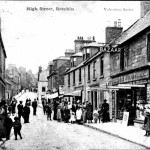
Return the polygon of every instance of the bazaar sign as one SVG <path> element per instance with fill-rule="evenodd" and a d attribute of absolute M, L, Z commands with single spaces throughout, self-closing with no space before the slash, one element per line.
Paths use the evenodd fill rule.
<path fill-rule="evenodd" d="M 112 47 L 108 46 L 109 47 L 104 46 L 100 46 L 100 52 L 121 52 L 121 48 L 116 47 Z"/>

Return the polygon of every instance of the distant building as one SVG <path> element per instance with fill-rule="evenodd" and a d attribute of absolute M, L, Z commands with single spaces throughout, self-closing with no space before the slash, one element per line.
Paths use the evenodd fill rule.
<path fill-rule="evenodd" d="M 47 78 L 49 74 L 49 70 L 47 69 L 48 70 L 43 70 L 43 71 L 39 73 L 38 86 L 38 99 L 40 103 L 41 101 L 42 96 L 45 96 L 48 89 L 48 79 Z"/>

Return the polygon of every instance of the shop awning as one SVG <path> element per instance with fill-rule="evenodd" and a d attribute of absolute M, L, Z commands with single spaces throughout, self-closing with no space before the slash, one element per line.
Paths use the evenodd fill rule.
<path fill-rule="evenodd" d="M 77 90 L 75 91 L 74 91 L 71 93 L 75 96 L 81 96 L 81 90 Z"/>
<path fill-rule="evenodd" d="M 118 84 L 118 86 L 125 87 L 145 87 L 145 85 L 141 85 L 131 84 Z"/>
<path fill-rule="evenodd" d="M 72 92 L 70 93 L 65 93 L 64 96 L 73 96 Z"/>
<path fill-rule="evenodd" d="M 58 97 L 58 93 L 53 93 L 55 94 L 48 94 L 47 93 L 46 98 L 52 99 Z"/>

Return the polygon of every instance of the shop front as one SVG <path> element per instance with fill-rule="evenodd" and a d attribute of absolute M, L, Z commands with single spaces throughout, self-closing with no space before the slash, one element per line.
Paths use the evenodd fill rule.
<path fill-rule="evenodd" d="M 122 120 L 123 118 L 123 113 L 125 112 L 129 112 L 129 118 L 128 125 L 132 125 L 141 124 L 142 126 L 144 119 L 144 106 L 149 103 L 150 103 L 150 86 L 149 73 L 149 69 L 145 69 L 145 70 L 136 71 L 120 75 L 116 77 L 112 77 L 112 79 L 111 84 L 114 86 L 130 87 L 130 89 L 120 89 L 117 91 L 116 92 L 116 105 L 115 109 L 116 113 L 116 119 L 118 120 Z"/>

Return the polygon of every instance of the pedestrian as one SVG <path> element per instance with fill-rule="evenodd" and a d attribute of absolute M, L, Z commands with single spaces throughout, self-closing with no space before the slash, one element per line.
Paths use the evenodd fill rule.
<path fill-rule="evenodd" d="M 92 123 L 93 117 L 93 111 L 91 103 L 88 103 L 87 106 L 87 117 L 88 123 Z"/>
<path fill-rule="evenodd" d="M 47 120 L 51 119 L 49 120 L 51 120 L 52 108 L 51 104 L 49 104 L 51 103 L 47 104 L 46 110 L 47 116 Z"/>
<path fill-rule="evenodd" d="M 10 119 L 10 115 L 12 114 L 8 113 L 6 118 L 5 119 L 6 135 L 6 140 L 9 140 L 10 138 L 10 134 L 13 124 L 13 122 L 11 118 Z"/>
<path fill-rule="evenodd" d="M 108 104 L 106 99 L 104 99 L 102 106 L 102 122 L 106 122 L 110 121 L 109 114 L 109 104 Z"/>
<path fill-rule="evenodd" d="M 45 116 L 46 114 L 46 100 L 44 98 L 42 101 L 43 108 L 43 112 Z"/>
<path fill-rule="evenodd" d="M 57 121 L 59 121 L 60 123 L 61 119 L 61 106 L 60 103 L 57 107 Z"/>
<path fill-rule="evenodd" d="M 78 108 L 76 111 L 76 120 L 79 125 L 81 123 L 82 115 L 82 111 L 79 105 Z"/>
<path fill-rule="evenodd" d="M 72 111 L 71 114 L 70 122 L 73 124 L 74 122 L 75 124 L 76 118 L 75 113 Z"/>
<path fill-rule="evenodd" d="M 68 108 L 67 104 L 65 104 L 64 113 L 65 123 L 68 123 L 70 118 L 70 110 Z"/>
<path fill-rule="evenodd" d="M 98 110 L 98 114 L 99 114 L 98 116 L 99 124 L 102 120 L 102 112 L 103 114 L 102 110 L 102 106 L 100 106 Z"/>
<path fill-rule="evenodd" d="M 24 109 L 24 123 L 29 123 L 29 118 L 30 112 L 30 108 L 26 102 Z"/>
<path fill-rule="evenodd" d="M 94 123 L 97 123 L 98 117 L 99 116 L 97 108 L 95 108 L 95 110 L 93 112 L 93 117 Z"/>
<path fill-rule="evenodd" d="M 21 132 L 22 125 L 21 124 L 18 117 L 14 117 L 15 122 L 14 120 L 13 125 L 14 130 L 15 140 L 17 140 L 17 135 L 21 136 L 20 137 L 20 139 L 22 139 Z"/>
<path fill-rule="evenodd" d="M 150 134 L 150 108 L 149 108 L 146 106 L 145 105 L 146 109 L 144 111 L 144 116 L 145 116 L 143 128 L 146 132 L 145 136 L 149 136 Z"/>
<path fill-rule="evenodd" d="M 12 104 L 12 114 L 14 117 L 14 115 L 16 111 L 16 103 L 13 99 Z"/>
<path fill-rule="evenodd" d="M 17 106 L 18 110 L 18 116 L 20 123 L 21 121 L 21 115 L 24 119 L 23 112 L 23 105 L 21 100 L 20 102 Z"/>
<path fill-rule="evenodd" d="M 34 101 L 32 103 L 33 111 L 33 115 L 36 115 L 37 106 L 37 102 L 35 98 Z"/>
<path fill-rule="evenodd" d="M 87 103 L 89 102 L 84 103 L 86 102 L 83 102 L 83 123 L 86 123 L 87 110 Z"/>

